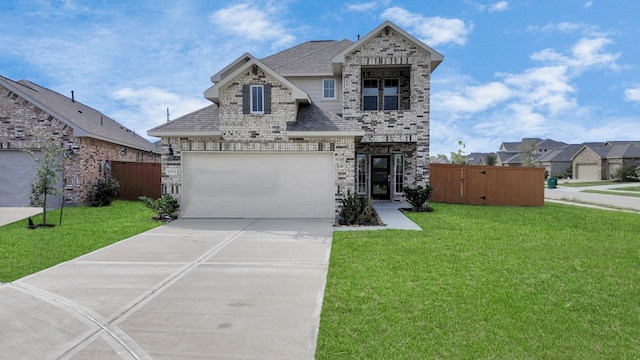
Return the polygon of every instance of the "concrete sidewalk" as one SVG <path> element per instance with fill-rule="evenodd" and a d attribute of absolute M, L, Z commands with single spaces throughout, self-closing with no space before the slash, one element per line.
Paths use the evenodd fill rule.
<path fill-rule="evenodd" d="M 0 359 L 313 359 L 331 246 L 332 220 L 181 219 L 22 279 L 0 286 Z"/>

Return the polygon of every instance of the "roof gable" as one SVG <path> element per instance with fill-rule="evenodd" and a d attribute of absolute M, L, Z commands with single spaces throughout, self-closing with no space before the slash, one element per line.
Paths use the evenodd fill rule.
<path fill-rule="evenodd" d="M 292 97 L 296 102 L 311 103 L 311 97 L 303 90 L 266 65 L 259 60 L 253 57 L 249 54 L 250 59 L 240 66 L 236 66 L 234 70 L 230 72 L 223 78 L 222 78 L 211 87 L 204 92 L 205 97 L 215 103 L 219 103 L 219 91 L 227 86 L 243 73 L 247 71 L 251 71 L 250 69 L 255 66 L 272 76 L 285 86 L 292 90 Z"/>
<path fill-rule="evenodd" d="M 356 50 L 371 39 L 376 36 L 386 28 L 389 27 L 391 28 L 409 41 L 413 43 L 426 52 L 431 53 L 431 63 L 430 65 L 432 73 L 442 61 L 444 57 L 443 55 L 408 33 L 390 21 L 387 20 L 370 32 L 334 57 L 332 60 L 334 67 L 334 72 L 339 73 L 341 64 L 345 63 L 345 56 Z"/>

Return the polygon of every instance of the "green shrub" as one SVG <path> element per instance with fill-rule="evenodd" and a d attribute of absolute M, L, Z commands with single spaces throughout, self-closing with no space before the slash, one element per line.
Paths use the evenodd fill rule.
<path fill-rule="evenodd" d="M 118 193 L 120 189 L 120 183 L 114 178 L 110 176 L 104 178 L 100 178 L 92 187 L 89 194 L 89 198 L 94 206 L 106 206 L 110 204 Z"/>
<path fill-rule="evenodd" d="M 166 194 L 161 197 L 157 199 L 152 199 L 148 197 L 142 196 L 138 198 L 148 207 L 154 211 L 157 215 L 156 219 L 163 220 L 170 219 L 174 219 L 178 218 L 178 211 L 180 206 L 177 200 L 170 195 Z"/>
<path fill-rule="evenodd" d="M 404 187 L 404 196 L 407 201 L 412 207 L 412 211 L 423 212 L 431 212 L 434 210 L 428 204 L 430 198 L 433 192 L 433 188 L 428 184 L 424 186 L 408 187 Z"/>
<path fill-rule="evenodd" d="M 340 220 L 340 224 L 345 225 L 379 225 L 377 215 L 369 199 L 365 197 L 357 196 L 349 191 L 342 201 L 342 208 L 339 214 Z"/>
<path fill-rule="evenodd" d="M 636 174 L 636 170 L 634 167 L 627 165 L 622 165 L 622 166 L 615 170 L 611 175 L 612 179 L 616 181 L 623 182 L 630 182 L 637 181 L 635 178 Z"/>

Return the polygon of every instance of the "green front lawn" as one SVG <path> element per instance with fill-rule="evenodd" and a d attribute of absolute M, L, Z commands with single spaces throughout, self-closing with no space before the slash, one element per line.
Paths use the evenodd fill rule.
<path fill-rule="evenodd" d="M 59 226 L 60 210 L 48 211 L 47 222 L 55 224 L 55 228 L 28 229 L 26 220 L 0 227 L 0 282 L 6 282 L 14 280 L 90 252 L 158 226 L 163 223 L 150 220 L 155 214 L 141 202 L 116 200 L 110 206 L 102 207 L 68 207 L 63 210 L 62 226 Z M 41 215 L 33 218 L 36 224 L 42 223 Z"/>
<path fill-rule="evenodd" d="M 551 203 L 539 208 L 498 207 L 434 204 L 435 213 L 412 213 L 408 215 L 425 231 L 371 231 L 335 232 L 334 236 L 316 355 L 316 359 L 633 359 L 640 353 L 640 218 L 638 214 L 593 209 Z"/>

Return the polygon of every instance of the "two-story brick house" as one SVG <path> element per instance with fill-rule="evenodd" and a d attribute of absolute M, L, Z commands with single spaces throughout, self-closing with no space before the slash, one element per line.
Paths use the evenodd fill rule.
<path fill-rule="evenodd" d="M 430 74 L 443 61 L 443 56 L 388 20 L 357 41 L 310 41 L 262 59 L 245 54 L 211 77 L 214 85 L 203 93 L 214 104 L 147 131 L 149 135 L 163 138 L 163 191 L 180 199 L 183 217 L 276 217 L 333 218 L 347 192 L 384 200 L 400 200 L 405 186 L 425 185 L 428 181 Z"/>

